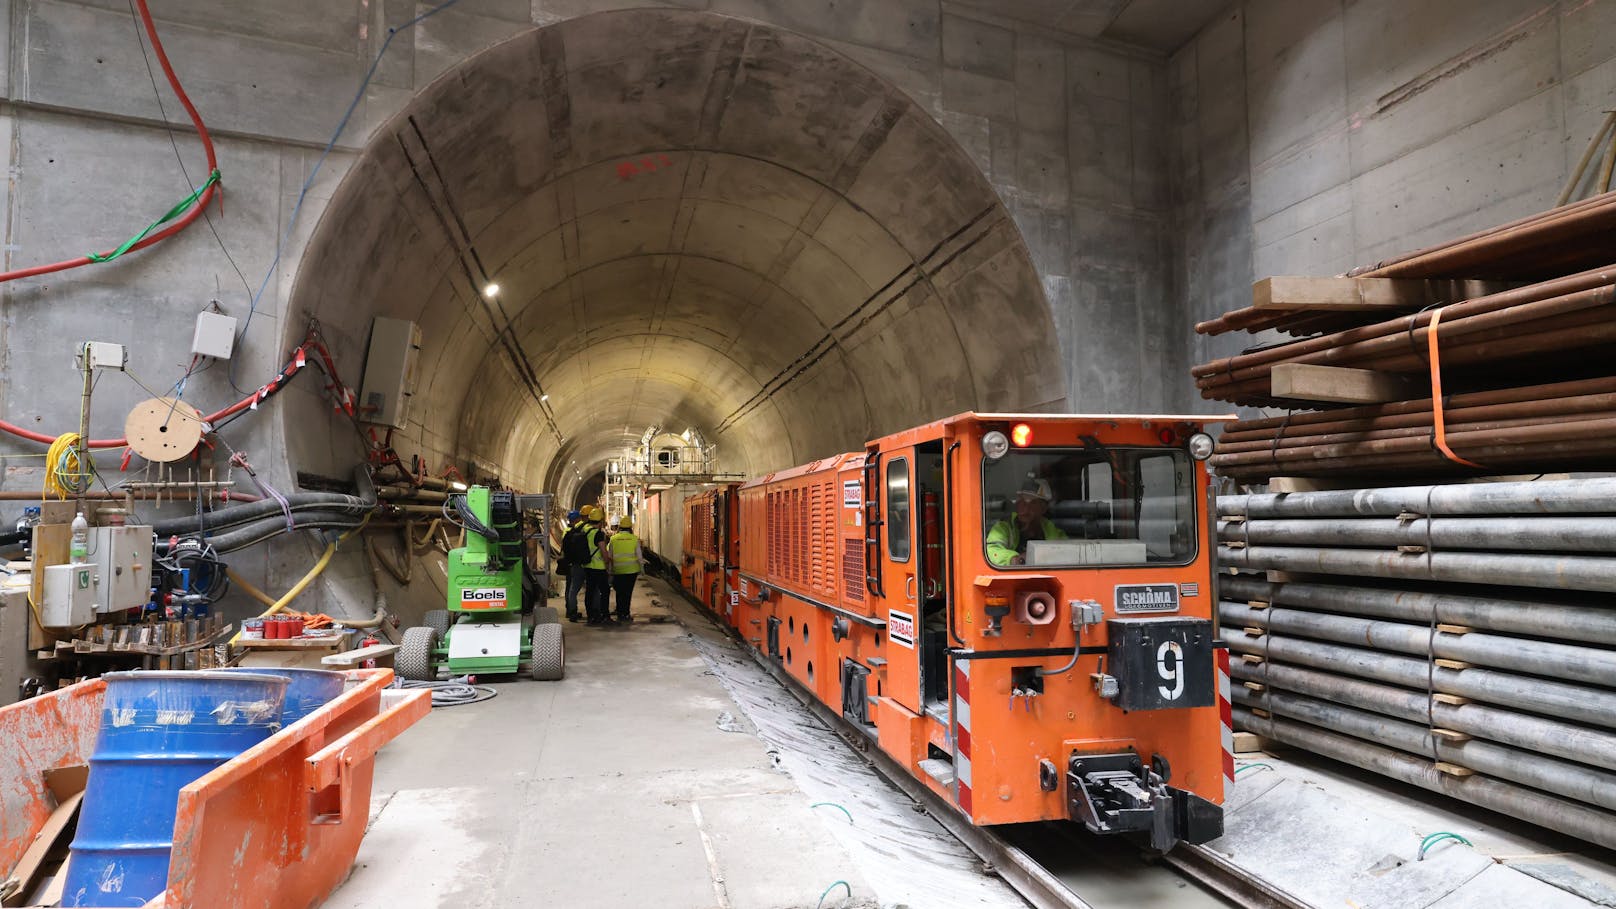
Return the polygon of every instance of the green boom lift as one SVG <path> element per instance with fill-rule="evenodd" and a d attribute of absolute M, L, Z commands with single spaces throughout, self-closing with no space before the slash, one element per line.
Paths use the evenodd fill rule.
<path fill-rule="evenodd" d="M 562 627 L 555 609 L 541 605 L 548 588 L 546 563 L 543 579 L 533 579 L 524 555 L 523 512 L 538 514 L 540 549 L 547 545 L 544 525 L 548 515 L 549 496 L 525 496 L 475 485 L 461 495 L 451 494 L 445 504 L 445 517 L 465 529 L 465 545 L 448 552 L 446 609 L 427 612 L 424 625 L 407 629 L 396 657 L 396 671 L 406 679 L 431 680 L 452 676 L 514 674 L 528 669 L 536 680 L 559 680 L 565 671 Z"/>

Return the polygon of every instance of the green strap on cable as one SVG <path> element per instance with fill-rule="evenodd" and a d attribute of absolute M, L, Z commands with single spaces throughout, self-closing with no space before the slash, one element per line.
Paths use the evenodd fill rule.
<path fill-rule="evenodd" d="M 105 256 L 93 253 L 86 255 L 91 262 L 102 263 L 119 258 L 159 227 L 177 217 L 193 206 L 208 189 L 221 181 L 221 172 L 215 168 L 204 183 L 166 213 L 137 234 L 126 241 L 110 253 Z"/>

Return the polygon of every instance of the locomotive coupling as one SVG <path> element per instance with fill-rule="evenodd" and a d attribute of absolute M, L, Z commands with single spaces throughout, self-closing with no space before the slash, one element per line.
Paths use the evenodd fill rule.
<path fill-rule="evenodd" d="M 1165 853 L 1180 841 L 1199 844 L 1221 836 L 1224 827 L 1221 807 L 1193 793 L 1167 785 L 1170 771 L 1164 761 L 1147 767 L 1136 752 L 1108 754 L 1071 754 L 1067 774 L 1067 799 L 1070 818 L 1097 834 L 1135 834 L 1145 839 L 1152 850 Z"/>

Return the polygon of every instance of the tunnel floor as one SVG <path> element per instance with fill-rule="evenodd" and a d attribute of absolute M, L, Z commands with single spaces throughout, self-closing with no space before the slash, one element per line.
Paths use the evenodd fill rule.
<path fill-rule="evenodd" d="M 660 581 L 641 581 L 635 596 L 636 623 L 629 629 L 594 629 L 566 623 L 567 677 L 559 683 L 512 681 L 497 685 L 498 697 L 481 704 L 439 709 L 378 757 L 372 822 L 351 877 L 325 904 L 332 909 L 631 907 L 766 909 L 815 906 L 837 880 L 847 882 L 853 899 L 838 885 L 823 905 L 1019 907 L 1025 905 L 905 797 L 891 788 L 761 670 L 740 705 L 711 666 L 709 654 L 745 660 L 723 635 Z"/>
<path fill-rule="evenodd" d="M 781 907 L 1022 907 L 1025 903 L 766 673 L 736 643 L 665 582 L 642 578 L 635 591 L 635 625 L 623 630 L 566 624 L 567 676 L 561 683 L 496 682 L 497 698 L 480 704 L 439 709 L 378 756 L 371 824 L 351 877 L 324 905 L 333 909 L 517 909 L 543 906 L 774 909 Z M 1244 755 L 1227 835 L 1209 845 L 1238 865 L 1314 905 L 1334 905 L 1344 895 L 1362 905 L 1481 907 L 1506 891 L 1544 908 L 1609 905 L 1616 872 L 1526 826 L 1455 813 L 1452 805 L 1328 761 L 1288 753 Z M 1117 844 L 1026 824 L 1006 834 L 1093 906 L 1209 907 L 1223 904 L 1160 863 L 1143 862 Z M 1466 829 L 1484 852 L 1434 856 L 1428 867 L 1377 867 L 1389 830 Z M 1275 833 L 1284 828 L 1328 831 L 1327 838 Z"/>

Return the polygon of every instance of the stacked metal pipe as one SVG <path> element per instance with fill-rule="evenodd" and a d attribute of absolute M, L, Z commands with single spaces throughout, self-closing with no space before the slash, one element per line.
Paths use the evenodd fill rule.
<path fill-rule="evenodd" d="M 1616 849 L 1616 604 L 1608 594 L 1616 590 L 1616 478 L 1364 489 L 1339 492 L 1236 495 L 1219 498 L 1219 563 L 1231 572 L 1220 583 L 1222 634 L 1232 652 L 1237 726 Z"/>

